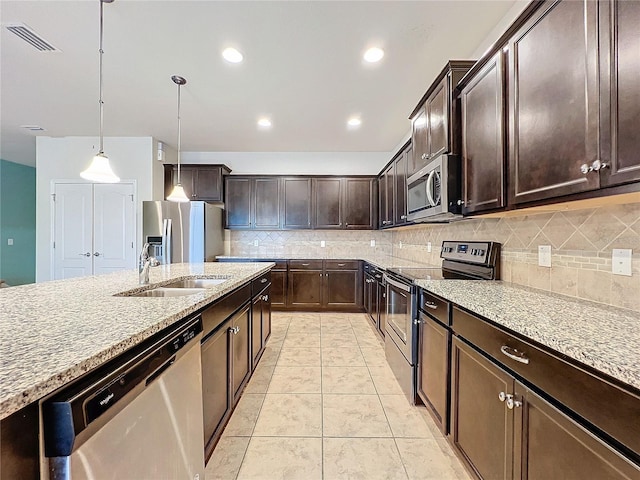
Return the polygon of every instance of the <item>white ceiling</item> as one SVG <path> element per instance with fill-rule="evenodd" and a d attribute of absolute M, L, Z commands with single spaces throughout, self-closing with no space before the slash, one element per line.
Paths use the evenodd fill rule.
<path fill-rule="evenodd" d="M 177 73 L 189 81 L 182 91 L 182 146 L 184 151 L 306 152 L 391 151 L 410 128 L 407 116 L 448 59 L 467 59 L 512 6 L 515 1 L 334 1 L 258 2 L 117 0 L 105 6 L 104 66 L 105 136 L 153 136 L 175 147 L 177 130 L 176 109 L 176 87 L 169 77 Z M 3 26 L 0 36 L 1 100 L 0 159 L 35 165 L 35 135 L 18 127 L 27 124 L 41 125 L 49 136 L 95 136 L 98 132 L 98 0 L 72 1 L 0 1 L 0 20 Z M 3 27 L 13 21 L 27 24 L 63 53 L 40 53 Z M 372 45 L 382 46 L 386 55 L 379 65 L 363 65 L 362 52 Z M 243 52 L 246 61 L 237 65 L 227 64 L 219 54 L 225 46 L 234 46 Z M 255 124 L 260 115 L 270 115 L 274 127 L 269 131 L 259 131 Z M 348 130 L 345 123 L 351 114 L 361 115 L 363 125 L 357 130 Z"/>

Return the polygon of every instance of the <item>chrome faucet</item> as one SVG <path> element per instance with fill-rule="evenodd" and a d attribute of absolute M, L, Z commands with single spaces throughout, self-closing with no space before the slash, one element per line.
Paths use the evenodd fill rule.
<path fill-rule="evenodd" d="M 149 268 L 154 267 L 160 265 L 160 262 L 154 257 L 149 255 L 149 249 L 150 245 L 149 243 L 145 243 L 139 257 L 139 285 L 145 285 L 149 284 Z"/>

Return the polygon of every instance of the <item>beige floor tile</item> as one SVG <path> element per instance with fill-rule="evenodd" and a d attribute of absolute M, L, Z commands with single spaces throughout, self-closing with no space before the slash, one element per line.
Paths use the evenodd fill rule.
<path fill-rule="evenodd" d="M 377 395 L 343 395 L 323 394 L 323 436 L 328 437 L 390 437 L 392 434 L 381 404 Z"/>
<path fill-rule="evenodd" d="M 315 322 L 293 322 L 289 325 L 288 329 L 288 333 L 303 333 L 312 332 L 319 333 L 321 329 L 321 325 L 319 322 Z"/>
<path fill-rule="evenodd" d="M 253 437 L 249 444 L 238 476 L 238 480 L 250 479 L 255 480 L 313 480 L 322 478 L 322 438 L 261 437 Z"/>
<path fill-rule="evenodd" d="M 392 431 L 394 437 L 425 438 L 433 439 L 433 436 L 417 407 L 410 405 L 405 395 L 379 395 L 380 399 Z"/>
<path fill-rule="evenodd" d="M 228 436 L 251 436 L 263 403 L 265 396 L 264 394 L 243 393 L 241 398 L 224 430 L 223 435 Z"/>
<path fill-rule="evenodd" d="M 280 331 L 274 331 L 272 328 L 271 334 L 268 340 L 268 342 L 277 343 L 282 343 L 284 340 L 286 336 L 287 331 L 288 330 L 284 329 Z"/>
<path fill-rule="evenodd" d="M 358 347 L 356 336 L 351 332 L 347 332 L 340 334 L 327 334 L 323 333 L 322 336 L 321 343 L 322 347 L 330 347 L 334 348 L 341 347 L 351 347 L 356 348 Z"/>
<path fill-rule="evenodd" d="M 321 349 L 322 363 L 323 366 L 366 366 L 364 358 L 358 348 L 350 347 L 326 347 Z"/>
<path fill-rule="evenodd" d="M 385 355 L 383 347 L 362 347 L 361 345 L 360 350 L 364 358 L 365 362 L 368 366 L 388 366 Z"/>
<path fill-rule="evenodd" d="M 342 366 L 332 367 L 324 366 L 322 370 L 322 393 L 327 394 L 376 394 L 375 388 L 367 367 L 346 367 Z"/>
<path fill-rule="evenodd" d="M 248 445 L 251 437 L 222 437 L 216 446 L 214 451 L 206 466 L 205 474 L 206 480 L 224 480 L 235 479 L 239 471 Z"/>
<path fill-rule="evenodd" d="M 283 344 L 283 348 L 319 348 L 321 344 L 320 341 L 320 334 L 309 334 L 303 335 L 299 334 L 295 335 L 291 335 L 288 333 Z"/>
<path fill-rule="evenodd" d="M 358 335 L 357 338 L 358 346 L 366 348 L 376 348 L 380 349 L 383 348 L 384 342 L 381 337 L 379 337 L 374 334 L 367 335 Z"/>
<path fill-rule="evenodd" d="M 410 480 L 468 480 L 470 478 L 456 457 L 443 452 L 435 440 L 425 439 L 410 439 L 398 438 L 396 441 L 402 461 L 406 469 Z"/>
<path fill-rule="evenodd" d="M 275 365 L 262 365 L 259 363 L 250 380 L 245 389 L 244 393 L 266 393 L 270 383 L 272 375 L 275 369 Z"/>
<path fill-rule="evenodd" d="M 321 361 L 320 348 L 314 348 L 310 347 L 308 348 L 283 348 L 280 352 L 277 365 L 282 366 L 321 366 Z"/>
<path fill-rule="evenodd" d="M 390 368 L 387 366 L 369 366 L 369 370 L 378 395 L 403 395 L 403 392 L 394 375 Z"/>
<path fill-rule="evenodd" d="M 267 393 L 321 393 L 321 367 L 294 367 L 276 366 L 268 388 Z"/>
<path fill-rule="evenodd" d="M 337 335 L 348 334 L 353 334 L 353 329 L 351 325 L 347 320 L 346 324 L 343 320 L 342 322 L 330 322 L 322 324 L 321 329 L 323 334 Z"/>
<path fill-rule="evenodd" d="M 281 349 L 281 344 L 269 342 L 266 347 L 259 361 L 260 365 L 274 365 L 277 363 L 278 359 Z"/>
<path fill-rule="evenodd" d="M 322 436 L 322 396 L 318 394 L 267 394 L 263 404 L 253 432 L 253 436 L 284 436 L 317 437 Z"/>
<path fill-rule="evenodd" d="M 324 438 L 323 458 L 324 478 L 329 479 L 378 480 L 408 479 L 393 439 L 387 438 Z"/>

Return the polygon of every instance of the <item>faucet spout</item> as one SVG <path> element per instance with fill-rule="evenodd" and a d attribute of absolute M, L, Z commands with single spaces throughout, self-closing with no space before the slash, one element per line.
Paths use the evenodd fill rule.
<path fill-rule="evenodd" d="M 149 268 L 152 267 L 157 266 L 161 263 L 154 257 L 149 255 L 149 249 L 150 245 L 149 243 L 145 243 L 140 254 L 139 261 L 139 285 L 145 285 L 149 284 Z"/>

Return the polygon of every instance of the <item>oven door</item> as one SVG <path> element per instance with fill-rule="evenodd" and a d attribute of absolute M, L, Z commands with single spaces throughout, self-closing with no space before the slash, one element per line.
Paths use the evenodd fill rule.
<path fill-rule="evenodd" d="M 412 311 L 413 293 L 414 287 L 400 282 L 385 275 L 387 297 L 386 320 L 386 333 L 393 341 L 411 365 L 415 364 L 413 344 L 413 324 Z"/>

